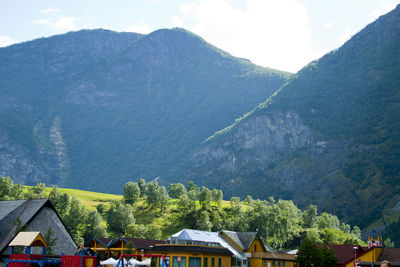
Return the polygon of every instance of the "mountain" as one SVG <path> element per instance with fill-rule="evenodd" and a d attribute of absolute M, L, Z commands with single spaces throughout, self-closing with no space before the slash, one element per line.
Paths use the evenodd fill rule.
<path fill-rule="evenodd" d="M 364 229 L 376 220 L 383 224 L 389 224 L 382 217 L 388 218 L 400 209 L 400 77 L 400 5 L 395 10 L 381 17 L 354 36 L 340 48 L 309 64 L 296 74 L 293 78 L 266 101 L 238 119 L 230 126 L 218 131 L 205 140 L 202 146 L 192 154 L 187 166 L 188 176 L 202 181 L 207 184 L 222 188 L 227 195 L 240 195 L 244 198 L 247 194 L 260 198 L 274 197 L 294 200 L 301 208 L 314 203 L 323 210 L 333 213 L 353 224 L 359 225 Z"/>
<path fill-rule="evenodd" d="M 104 30 L 85 30 L 22 43 L 0 49 L 0 133 L 0 176 L 11 176 L 17 183 L 34 184 L 40 181 L 61 186 L 109 192 L 119 192 L 125 182 L 142 177 L 150 179 L 160 176 L 170 177 L 189 154 L 206 138 L 214 132 L 232 123 L 234 119 L 264 101 L 290 78 L 291 74 L 254 65 L 248 60 L 236 58 L 206 42 L 201 38 L 181 28 L 159 30 L 147 35 L 131 33 L 120 33 Z"/>

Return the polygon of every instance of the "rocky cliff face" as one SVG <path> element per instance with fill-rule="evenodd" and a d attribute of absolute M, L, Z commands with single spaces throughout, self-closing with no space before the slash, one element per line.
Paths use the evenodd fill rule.
<path fill-rule="evenodd" d="M 7 176 L 12 177 L 13 181 L 16 183 L 34 184 L 40 182 L 51 182 L 51 177 L 46 169 L 40 167 L 40 164 L 25 149 L 19 145 L 12 142 L 8 136 L 4 135 L 0 135 L 0 176 L 5 177 Z"/>
<path fill-rule="evenodd" d="M 251 120 L 248 120 L 238 125 L 233 133 L 228 136 L 217 136 L 218 142 L 214 141 L 206 144 L 192 156 L 192 160 L 195 167 L 202 168 L 202 166 L 212 165 L 216 166 L 215 170 L 222 171 L 229 173 L 247 173 L 254 170 L 245 166 L 255 166 L 260 170 L 265 170 L 299 149 L 311 147 L 315 142 L 313 135 L 310 129 L 302 123 L 298 114 L 289 111 L 285 113 L 278 112 L 256 117 Z M 209 169 L 207 175 L 213 175 L 213 170 Z"/>

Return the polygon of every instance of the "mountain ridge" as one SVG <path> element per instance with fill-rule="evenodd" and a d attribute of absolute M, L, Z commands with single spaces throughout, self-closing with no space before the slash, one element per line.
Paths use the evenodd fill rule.
<path fill-rule="evenodd" d="M 5 150 L 0 165 L 0 171 L 2 175 L 15 177 L 16 181 L 31 184 L 41 180 L 49 184 L 102 190 L 99 180 L 108 185 L 102 191 L 120 190 L 122 184 L 128 179 L 166 175 L 203 139 L 258 103 L 262 102 L 285 81 L 291 74 L 260 67 L 241 59 L 237 59 L 207 43 L 201 38 L 183 29 L 162 29 L 148 35 L 112 32 L 107 30 L 81 31 L 33 41 L 0 49 L 0 97 L 10 100 L 8 106 L 1 109 L 0 130 L 4 138 L 2 146 Z M 13 154 L 21 155 L 15 160 L 11 160 Z"/>
<path fill-rule="evenodd" d="M 399 121 L 400 53 L 396 47 L 400 40 L 400 5 L 393 10 L 366 27 L 338 49 L 309 64 L 301 70 L 266 101 L 235 121 L 232 125 L 216 132 L 205 140 L 202 147 L 193 153 L 188 165 L 188 176 L 203 180 L 207 184 L 220 187 L 229 195 L 237 195 L 240 190 L 244 198 L 250 191 L 254 197 L 265 198 L 271 195 L 277 198 L 292 199 L 301 207 L 315 203 L 320 207 L 364 228 L 379 218 L 387 216 L 398 203 L 399 181 Z"/>

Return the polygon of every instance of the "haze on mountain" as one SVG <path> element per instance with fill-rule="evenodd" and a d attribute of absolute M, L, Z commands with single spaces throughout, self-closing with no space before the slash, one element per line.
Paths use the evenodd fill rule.
<path fill-rule="evenodd" d="M 292 199 L 302 207 L 315 203 L 322 210 L 334 213 L 351 224 L 356 224 L 363 228 L 365 234 L 389 234 L 397 245 L 400 240 L 400 223 L 398 219 L 400 203 L 400 81 L 400 6 L 366 27 L 338 49 L 307 65 L 266 101 L 235 121 L 232 125 L 207 138 L 202 147 L 193 154 L 188 165 L 189 172 L 186 177 L 194 177 L 209 185 L 223 188 L 225 195 L 251 195 L 258 198 L 273 196 L 277 198 Z"/>
<path fill-rule="evenodd" d="M 266 99 L 283 84 L 287 81 L 291 74 L 254 65 L 248 60 L 237 58 L 205 42 L 202 38 L 180 28 L 159 30 L 147 35 L 131 33 L 120 33 L 104 30 L 85 30 L 31 41 L 0 49 L 0 97 L 3 101 L 0 107 L 0 176 L 10 176 L 16 182 L 28 184 L 43 183 L 106 192 L 121 192 L 124 183 L 143 177 L 149 180 L 159 176 L 168 177 L 200 143 L 214 132 L 230 124 L 238 117 Z"/>

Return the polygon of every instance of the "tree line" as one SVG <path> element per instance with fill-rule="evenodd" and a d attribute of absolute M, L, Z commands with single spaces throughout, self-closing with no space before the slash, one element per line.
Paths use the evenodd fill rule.
<path fill-rule="evenodd" d="M 306 210 L 301 210 L 290 200 L 276 200 L 272 197 L 267 200 L 254 199 L 248 195 L 243 201 L 238 197 L 233 197 L 228 201 L 223 201 L 223 191 L 216 189 L 210 189 L 204 186 L 199 187 L 191 180 L 186 186 L 180 183 L 170 184 L 166 187 L 154 181 L 146 182 L 144 178 L 134 182 L 127 182 L 124 186 L 124 194 L 122 200 L 113 202 L 109 205 L 101 203 L 96 206 L 96 210 L 90 210 L 82 205 L 78 199 L 60 191 L 56 186 L 47 191 L 45 184 L 41 183 L 31 187 L 25 187 L 20 184 L 14 184 L 10 177 L 0 177 L 0 200 L 32 198 L 49 198 L 76 242 L 88 240 L 94 236 L 105 237 L 127 236 L 136 238 L 163 239 L 172 234 L 178 229 L 186 228 L 210 231 L 230 230 L 235 231 L 258 231 L 267 244 L 275 248 L 292 248 L 299 247 L 300 241 L 306 238 L 318 243 L 331 244 L 355 244 L 366 245 L 361 239 L 361 230 L 356 226 L 351 226 L 339 220 L 337 216 L 325 212 L 319 213 L 316 205 L 310 205 Z M 136 220 L 145 212 L 149 213 L 154 220 L 163 216 L 167 218 L 164 228 L 152 222 L 140 223 Z"/>

